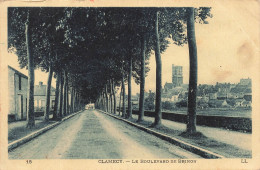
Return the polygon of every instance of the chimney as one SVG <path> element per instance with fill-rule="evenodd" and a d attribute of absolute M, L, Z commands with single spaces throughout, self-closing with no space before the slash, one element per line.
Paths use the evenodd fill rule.
<path fill-rule="evenodd" d="M 41 87 L 43 84 L 43 82 L 40 81 L 39 84 Z"/>

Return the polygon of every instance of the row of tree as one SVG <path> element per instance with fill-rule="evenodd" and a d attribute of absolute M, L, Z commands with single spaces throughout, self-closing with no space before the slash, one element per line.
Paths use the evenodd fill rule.
<path fill-rule="evenodd" d="M 123 106 L 122 117 L 128 118 L 132 118 L 131 89 L 132 68 L 135 61 L 142 60 L 137 64 L 140 68 L 139 75 L 136 80 L 140 85 L 139 114 L 138 121 L 142 121 L 144 118 L 144 97 L 145 75 L 145 60 L 148 60 L 152 50 L 155 52 L 156 66 L 156 89 L 155 112 L 155 119 L 152 126 L 161 126 L 162 111 L 161 113 L 162 107 L 161 97 L 162 91 L 162 77 L 161 79 L 162 69 L 161 58 L 160 54 L 165 51 L 169 42 L 170 37 L 176 45 L 182 45 L 188 42 L 189 50 L 190 62 L 189 97 L 188 108 L 187 133 L 196 133 L 196 100 L 197 78 L 197 51 L 195 35 L 195 28 L 194 24 L 196 19 L 201 23 L 208 23 L 204 20 L 208 17 L 211 17 L 210 8 L 201 8 L 197 9 L 191 8 L 165 8 L 161 9 L 155 8 L 149 10 L 145 9 L 139 10 L 134 13 L 129 14 L 129 16 L 138 14 L 138 18 L 135 22 L 135 27 L 131 27 L 135 30 L 128 41 L 131 43 L 131 41 L 137 42 L 134 46 L 130 46 L 130 50 L 136 48 L 141 50 L 137 53 L 134 53 L 130 56 L 126 60 L 122 59 L 128 66 L 127 70 L 124 71 L 129 73 L 122 75 L 122 91 L 120 94 L 119 115 L 121 108 L 121 93 L 122 95 L 122 102 Z M 104 107 L 108 101 L 107 93 L 105 88 L 103 96 L 102 90 L 96 105 L 104 110 L 109 111 L 107 107 Z M 125 76 L 128 76 L 128 111 L 126 114 L 125 103 L 125 89 L 124 84 L 125 80 Z M 129 30 L 126 30 L 126 35 L 129 35 Z M 114 108 L 113 113 L 117 112 Z M 187 29 L 187 33 L 185 33 L 185 28 Z M 137 41 L 132 39 L 137 38 Z"/>
<path fill-rule="evenodd" d="M 29 103 L 28 110 L 29 116 L 28 123 L 28 127 L 34 126 L 33 101 L 34 69 L 39 68 L 49 72 L 46 106 L 46 121 L 49 110 L 49 90 L 51 83 L 51 79 L 53 72 L 56 79 L 56 95 L 55 106 L 58 115 L 65 115 L 68 111 L 68 94 L 71 94 L 71 102 L 75 101 L 79 107 L 91 101 L 96 103 L 96 107 L 112 113 L 116 113 L 116 95 L 117 87 L 121 87 L 122 107 L 121 104 L 121 98 L 119 104 L 122 109 L 122 116 L 126 118 L 132 118 L 131 91 L 132 76 L 136 83 L 140 84 L 139 115 L 138 121 L 144 120 L 144 97 L 145 77 L 149 69 L 149 58 L 154 52 L 156 61 L 156 89 L 155 120 L 152 126 L 160 126 L 162 114 L 161 112 L 162 108 L 161 96 L 162 92 L 162 70 L 161 53 L 165 51 L 172 39 L 173 43 L 180 46 L 187 43 L 189 47 L 190 65 L 189 99 L 188 106 L 188 117 L 187 131 L 191 133 L 196 132 L 196 104 L 197 70 L 197 54 L 194 23 L 197 21 L 201 23 L 206 23 L 206 18 L 211 17 L 210 8 L 197 8 L 188 7 L 186 8 L 9 8 L 8 31 L 9 49 L 15 51 L 19 58 L 20 66 L 28 68 L 29 82 Z M 128 82 L 128 110 L 126 114 L 125 102 L 126 94 L 125 83 Z"/>

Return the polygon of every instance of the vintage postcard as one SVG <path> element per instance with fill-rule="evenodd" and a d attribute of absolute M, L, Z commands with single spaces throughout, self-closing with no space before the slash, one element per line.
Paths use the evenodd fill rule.
<path fill-rule="evenodd" d="M 184 1 L 167 0 L 163 1 L 147 0 L 120 1 L 116 0 L 61 0 L 9 1 L 0 1 L 0 14 L 1 25 L 0 34 L 0 122 L 0 170 L 25 169 L 156 169 L 260 169 L 260 151 L 259 147 L 260 137 L 259 114 L 260 60 L 259 55 L 260 33 L 260 20 L 259 1 L 254 0 Z"/>

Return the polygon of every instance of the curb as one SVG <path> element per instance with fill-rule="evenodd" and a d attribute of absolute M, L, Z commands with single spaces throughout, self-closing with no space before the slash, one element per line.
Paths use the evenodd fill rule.
<path fill-rule="evenodd" d="M 189 151 L 193 153 L 201 156 L 204 158 L 214 159 L 225 158 L 224 156 L 220 155 L 215 153 L 199 147 L 188 143 L 181 140 L 155 131 L 147 128 L 145 127 L 129 121 L 125 119 L 117 117 L 117 116 L 110 114 L 101 110 L 98 110 L 114 118 L 125 122 L 137 128 L 153 135 L 160 138 L 161 139 L 171 143 L 184 149 Z"/>
<path fill-rule="evenodd" d="M 72 117 L 81 112 L 83 111 L 79 111 L 77 112 L 72 114 L 66 117 L 62 118 L 62 120 L 53 124 L 50 125 L 38 130 L 24 137 L 14 141 L 9 144 L 8 145 L 8 152 L 15 148 L 16 148 L 25 143 L 40 135 L 49 130 L 55 127 L 60 124 L 64 121 Z"/>

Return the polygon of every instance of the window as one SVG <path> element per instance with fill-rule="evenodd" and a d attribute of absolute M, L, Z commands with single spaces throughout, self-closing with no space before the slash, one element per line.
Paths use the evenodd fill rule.
<path fill-rule="evenodd" d="M 19 90 L 21 90 L 21 75 L 19 75 Z"/>
<path fill-rule="evenodd" d="M 45 107 L 45 100 L 41 100 L 41 107 Z"/>
<path fill-rule="evenodd" d="M 37 100 L 34 100 L 34 107 L 37 107 L 38 105 Z"/>
<path fill-rule="evenodd" d="M 51 108 L 54 109 L 55 104 L 55 100 L 52 100 L 51 104 Z"/>

